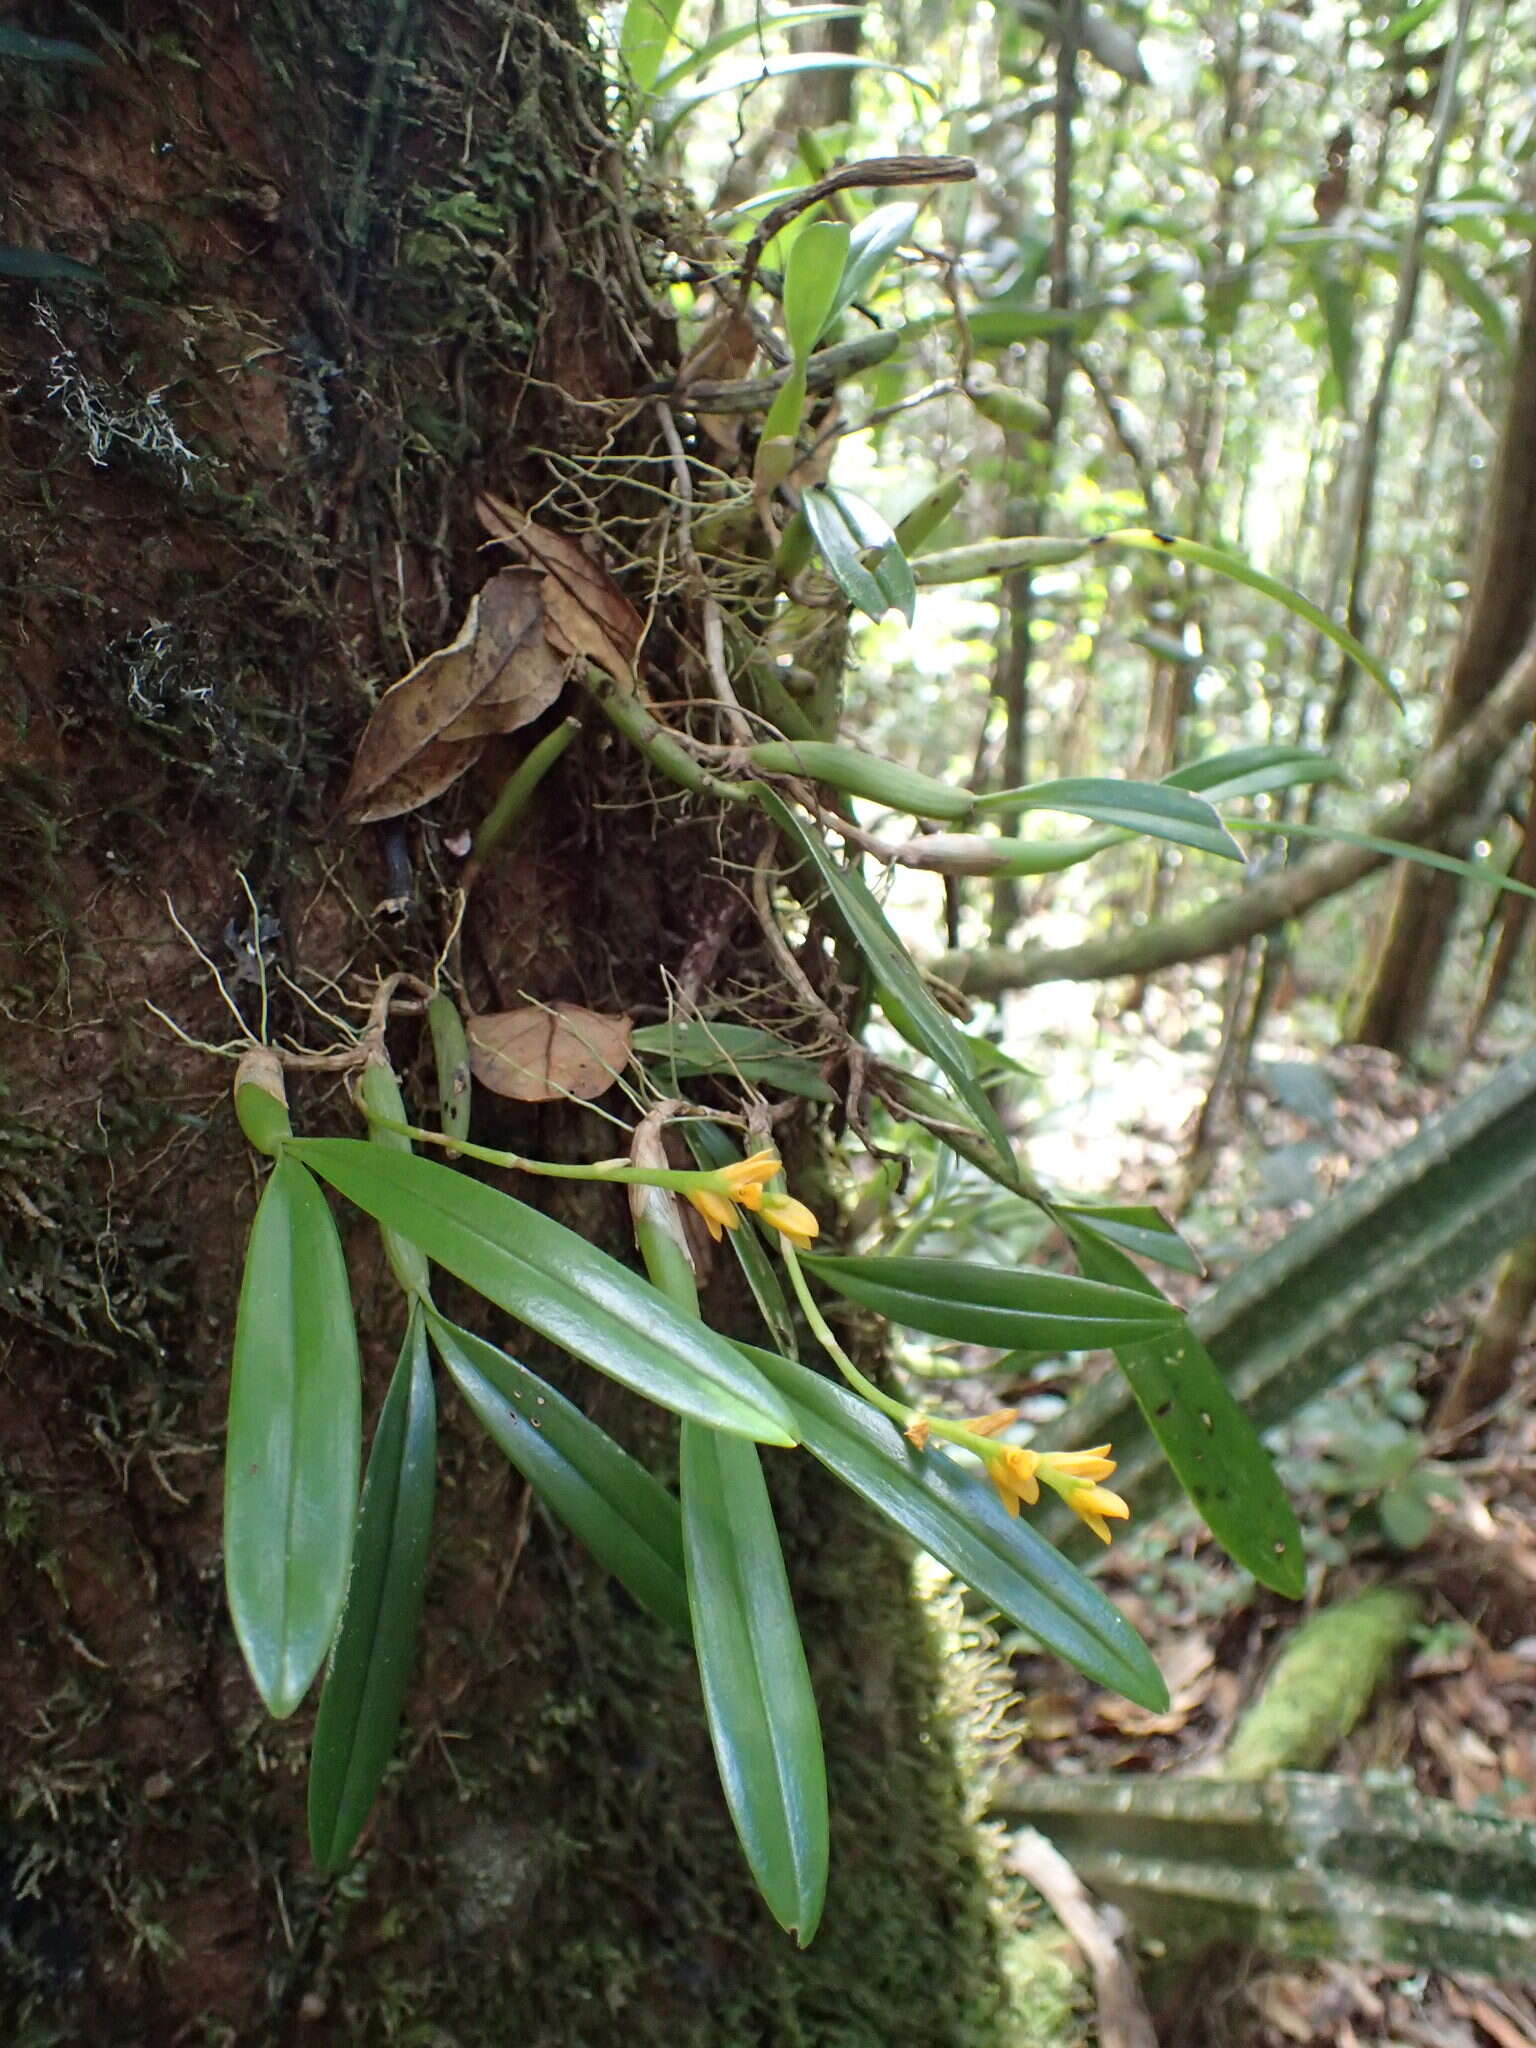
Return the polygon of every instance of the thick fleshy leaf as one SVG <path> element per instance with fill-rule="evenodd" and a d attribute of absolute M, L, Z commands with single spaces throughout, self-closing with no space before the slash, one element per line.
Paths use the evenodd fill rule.
<path fill-rule="evenodd" d="M 854 226 L 849 243 L 847 258 L 833 306 L 823 332 L 850 306 L 867 297 L 876 286 L 891 256 L 911 236 L 920 208 L 913 202 L 894 202 L 876 208 Z"/>
<path fill-rule="evenodd" d="M 869 965 L 889 1021 L 899 1034 L 940 1068 L 1003 1160 L 1011 1160 L 1011 1147 L 992 1104 L 976 1076 L 966 1037 L 930 993 L 917 967 L 862 878 L 836 861 L 823 838 L 771 789 L 759 785 L 758 804 L 776 821 L 825 889 L 830 910 Z"/>
<path fill-rule="evenodd" d="M 867 1403 L 821 1375 L 752 1348 L 748 1355 L 793 1406 L 804 1448 L 997 1610 L 1085 1675 L 1155 1712 L 1167 1706 L 1167 1689 L 1144 1644 L 1106 1597 L 1023 1518 L 1010 1518 L 991 1483 L 931 1445 L 920 1452 Z"/>
<path fill-rule="evenodd" d="M 667 1024 L 643 1027 L 631 1036 L 632 1052 L 661 1061 L 668 1083 L 676 1076 L 725 1075 L 764 1087 L 824 1102 L 835 1101 L 834 1092 L 820 1074 L 816 1062 L 775 1033 L 758 1027 L 700 1020 L 678 1020 Z"/>
<path fill-rule="evenodd" d="M 1186 765 L 1163 779 L 1165 786 L 1193 790 L 1212 803 L 1309 784 L 1349 780 L 1341 764 L 1313 750 L 1285 745 L 1265 745 L 1226 751 Z"/>
<path fill-rule="evenodd" d="M 1181 1311 L 1153 1291 L 1020 1267 L 996 1267 L 940 1258 L 802 1254 L 802 1263 L 834 1290 L 898 1323 L 963 1342 L 1040 1351 L 1079 1351 L 1111 1346 L 1165 1327 L 1183 1328 Z"/>
<path fill-rule="evenodd" d="M 1300 1598 L 1306 1589 L 1306 1566 L 1300 1528 L 1272 1461 L 1205 1346 L 1184 1321 L 1136 1341 L 1114 1345 L 1117 1362 L 1147 1422 L 1184 1489 L 1225 1551 L 1260 1582 L 1287 1597 Z M 1126 1254 L 1083 1220 L 1063 1216 L 1085 1274 L 1128 1290 L 1139 1288 L 1160 1299 L 1156 1289 Z"/>
<path fill-rule="evenodd" d="M 488 1434 L 539 1496 L 596 1559 L 649 1611 L 685 1634 L 690 1629 L 678 1501 L 582 1411 L 503 1350 L 434 1314 L 430 1320 L 431 1335 L 448 1372 Z"/>
<path fill-rule="evenodd" d="M 793 1316 L 776 1268 L 756 1230 L 743 1226 L 730 1234 L 730 1243 L 777 1349 L 792 1358 L 798 1356 L 798 1344 Z M 737 1160 L 743 1155 L 718 1126 L 701 1120 L 689 1120 L 682 1125 L 683 1134 L 699 1166 L 714 1169 Z"/>
<path fill-rule="evenodd" d="M 289 1149 L 359 1207 L 413 1241 L 432 1259 L 516 1318 L 658 1405 L 755 1439 L 783 1445 L 793 1441 L 790 1419 L 782 1403 L 724 1339 L 672 1307 L 652 1286 L 560 1224 L 462 1172 L 413 1155 L 387 1153 L 356 1139 L 294 1140 Z"/>
<path fill-rule="evenodd" d="M 891 609 L 899 610 L 910 625 L 915 612 L 915 585 L 912 572 L 890 526 L 875 509 L 851 493 L 826 485 L 805 491 L 800 507 L 831 575 L 848 601 L 877 623 Z"/>
<path fill-rule="evenodd" d="M 726 1800 L 754 1880 L 777 1922 L 806 1947 L 821 1917 L 828 1875 L 828 1817 L 825 1769 L 819 1719 L 771 1508 L 755 1446 L 687 1421 L 681 1431 L 682 1522 L 690 1608 L 708 1724 Z"/>
<path fill-rule="evenodd" d="M 309 1839 L 315 1863 L 324 1875 L 342 1868 L 356 1845 L 392 1755 L 412 1664 L 425 1587 L 433 1514 L 436 1455 L 435 1393 L 420 1307 L 412 1311 L 407 1334 L 377 1425 L 362 1494 L 346 1605 L 320 1698 L 311 1752 L 308 1792 Z"/>
<path fill-rule="evenodd" d="M 1145 783 L 1115 778 L 1071 778 L 987 794 L 976 799 L 977 812 L 1014 814 L 1031 810 L 1049 810 L 1083 816 L 1097 822 L 1240 861 L 1245 857 L 1206 798 L 1165 783 Z"/>
<path fill-rule="evenodd" d="M 466 1030 L 457 1007 L 451 998 L 440 991 L 429 1000 L 426 1013 L 433 1048 L 437 1082 L 440 1126 L 444 1136 L 459 1139 L 468 1137 L 472 1105 L 472 1072 Z"/>
<path fill-rule="evenodd" d="M 302 1165 L 286 1152 L 273 1169 L 254 1220 L 246 1257 L 235 1333 L 225 1465 L 224 1520 L 225 1575 L 230 1611 L 245 1660 L 268 1711 L 282 1719 L 297 1708 L 331 1645 L 346 1592 L 357 1504 L 361 1428 L 359 1363 L 348 1275 L 336 1227 L 323 1193 Z"/>
<path fill-rule="evenodd" d="M 845 222 L 819 219 L 802 228 L 790 249 L 783 274 L 782 303 L 786 335 L 795 358 L 803 362 L 809 355 L 831 315 L 847 259 L 851 233 Z"/>

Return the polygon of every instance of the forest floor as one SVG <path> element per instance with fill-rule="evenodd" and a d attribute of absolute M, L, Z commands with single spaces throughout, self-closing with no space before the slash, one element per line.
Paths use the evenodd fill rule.
<path fill-rule="evenodd" d="M 1313 1560 L 1308 1611 L 1382 1582 L 1413 1589 L 1423 1616 L 1409 1652 L 1326 1768 L 1406 1785 L 1475 1813 L 1536 1821 L 1536 1349 L 1528 1345 L 1509 1394 L 1480 1426 L 1438 1439 L 1428 1419 L 1488 1296 L 1487 1284 L 1437 1310 L 1289 1426 L 1277 1446 Z M 1250 1078 L 1193 1161 L 1190 1141 L 1213 1063 L 1218 1013 L 1195 980 L 1153 989 L 1139 1015 L 1092 1018 L 1092 992 L 1041 990 L 1030 1006 L 1052 1051 L 1051 1084 L 1059 1106 L 1036 1126 L 1028 1154 L 1047 1178 L 1079 1188 L 1114 1187 L 1117 1200 L 1158 1202 L 1179 1221 L 1216 1276 L 1280 1236 L 1349 1176 L 1412 1136 L 1422 1118 L 1475 1085 L 1506 1048 L 1492 1044 L 1442 1085 L 1416 1078 L 1388 1056 L 1360 1048 L 1317 1051 L 1324 1034 L 1305 1006 L 1275 1021 Z M 1229 1564 L 1190 1510 L 1132 1525 L 1105 1561 L 1100 1581 L 1149 1642 L 1170 1685 L 1170 1709 L 1155 1715 L 1093 1687 L 1050 1658 L 1015 1654 L 1024 1769 L 1057 1775 L 1207 1772 L 1299 1617 Z M 1272 1962 L 1255 1954 L 1157 2016 L 1160 2040 L 1176 2048 L 1284 2048 L 1284 2044 L 1424 2044 L 1424 2048 L 1536 2048 L 1536 1981 L 1516 1985 L 1347 1963 Z M 1411 1473 L 1422 1509 L 1401 1521 L 1382 1502 Z M 1074 1044 L 1093 1048 L 1066 1074 L 1055 1058 Z"/>

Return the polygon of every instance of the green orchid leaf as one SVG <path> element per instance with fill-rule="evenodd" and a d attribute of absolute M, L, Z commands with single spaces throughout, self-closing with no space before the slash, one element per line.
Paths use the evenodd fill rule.
<path fill-rule="evenodd" d="M 1348 774 L 1338 762 L 1306 748 L 1268 744 L 1223 752 L 1184 766 L 1163 779 L 1164 786 L 1194 791 L 1213 803 L 1310 784 L 1348 781 Z"/>
<path fill-rule="evenodd" d="M 630 79 L 641 92 L 648 92 L 655 86 L 667 49 L 673 38 L 682 0 L 628 0 L 619 31 L 619 54 Z"/>
<path fill-rule="evenodd" d="M 685 1420 L 681 1434 L 682 1521 L 689 1601 L 708 1725 L 729 1810 L 754 1880 L 776 1921 L 806 1947 L 821 1918 L 828 1876 L 829 1836 L 826 1775 L 818 1714 L 770 1503 L 755 1446 Z"/>
<path fill-rule="evenodd" d="M 1066 779 L 985 794 L 975 799 L 976 812 L 1013 814 L 1033 810 L 1059 811 L 1241 862 L 1245 857 L 1206 798 L 1165 783 L 1145 783 L 1115 778 L 1087 777 Z"/>
<path fill-rule="evenodd" d="M 850 230 L 845 222 L 819 219 L 805 226 L 793 242 L 783 271 L 782 304 L 786 335 L 796 360 L 804 364 L 831 316 L 848 257 Z"/>
<path fill-rule="evenodd" d="M 453 1381 L 488 1434 L 543 1501 L 603 1567 L 647 1610 L 685 1635 L 690 1628 L 679 1505 L 673 1496 L 577 1407 L 504 1351 L 433 1313 L 429 1319 L 433 1341 Z"/>
<path fill-rule="evenodd" d="M 308 1793 L 310 1851 L 321 1874 L 333 1874 L 347 1862 L 360 1836 L 393 1752 L 410 1673 L 425 1588 L 434 1504 L 436 1449 L 435 1391 L 419 1305 L 411 1313 L 405 1341 L 376 1428 L 359 1510 L 352 1572 L 341 1624 L 320 1696 L 311 1753 Z"/>
<path fill-rule="evenodd" d="M 684 116 L 713 97 L 744 95 L 776 78 L 826 72 L 867 70 L 900 78 L 916 90 L 936 99 L 934 88 L 917 74 L 896 63 L 863 56 L 826 52 L 791 53 L 764 58 L 751 65 L 727 71 L 682 94 L 669 93 L 665 101 L 658 101 L 655 129 L 655 147 L 659 150 L 667 146 Z"/>
<path fill-rule="evenodd" d="M 1490 863 L 1472 863 L 1429 847 L 1335 826 L 1253 819 L 1235 819 L 1230 822 L 1233 830 L 1291 838 L 1334 841 L 1435 869 L 1497 891 L 1512 893 L 1536 900 L 1536 888 L 1517 880 Z"/>
<path fill-rule="evenodd" d="M 913 202 L 895 202 L 875 208 L 853 227 L 843 273 L 823 333 L 851 306 L 870 296 L 892 256 L 911 235 L 921 209 Z"/>
<path fill-rule="evenodd" d="M 872 507 L 852 493 L 830 486 L 817 486 L 803 493 L 801 510 L 835 583 L 851 603 L 877 623 L 891 609 L 899 610 L 910 626 L 915 612 L 916 591 L 911 568 L 886 520 Z"/>
<path fill-rule="evenodd" d="M 1300 1598 L 1306 1589 L 1306 1565 L 1299 1524 L 1270 1457 L 1205 1346 L 1182 1319 L 1172 1326 L 1114 1346 L 1117 1361 L 1148 1425 L 1187 1494 L 1224 1550 L 1263 1585 L 1288 1597 Z M 1126 1290 L 1144 1289 L 1149 1299 L 1163 1297 L 1123 1251 L 1091 1224 L 1062 1216 L 1086 1276 Z"/>
<path fill-rule="evenodd" d="M 357 1206 L 415 1243 L 432 1259 L 511 1315 L 659 1406 L 759 1440 L 784 1445 L 793 1441 L 790 1419 L 781 1401 L 714 1331 L 674 1309 L 652 1286 L 560 1224 L 460 1171 L 414 1155 L 386 1153 L 362 1140 L 292 1140 L 288 1153 L 301 1159 Z"/>
<path fill-rule="evenodd" d="M 1168 1692 L 1144 1644 L 1106 1597 L 1022 1517 L 1010 1518 L 991 1483 L 932 1445 L 920 1452 L 866 1402 L 816 1372 L 744 1346 L 751 1359 L 794 1408 L 803 1446 L 842 1481 L 1002 1614 L 1086 1676 L 1155 1712 L 1166 1708 Z"/>
<path fill-rule="evenodd" d="M 657 99 L 673 95 L 686 79 L 708 69 L 721 55 L 742 43 L 774 33 L 787 33 L 793 29 L 862 13 L 861 7 L 829 4 L 792 7 L 771 15 L 756 13 L 744 21 L 721 31 L 655 79 L 652 89 Z M 734 210 L 732 214 L 713 216 L 716 227 L 722 229 L 751 205 L 770 206 L 792 189 L 787 186 Z"/>
<path fill-rule="evenodd" d="M 225 1465 L 224 1540 L 226 1585 L 231 1616 L 247 1666 L 269 1713 L 283 1719 L 297 1708 L 330 1648 L 346 1593 L 357 1505 L 361 1425 L 360 1372 L 348 1274 L 334 1220 L 322 1191 L 299 1162 L 285 1153 L 269 1177 L 250 1233 L 235 1330 Z"/>
<path fill-rule="evenodd" d="M 1011 1160 L 1011 1147 L 991 1101 L 976 1076 L 966 1037 L 932 997 L 917 967 L 862 878 L 836 861 L 823 838 L 771 789 L 761 785 L 756 801 L 775 821 L 826 891 L 829 909 L 868 964 L 890 1022 L 902 1037 L 941 1069 L 1003 1161 Z"/>
<path fill-rule="evenodd" d="M 1052 1203 L 1050 1212 L 1070 1231 L 1073 1219 L 1079 1219 L 1097 1234 L 1121 1250 L 1156 1262 L 1196 1277 L 1204 1272 L 1204 1265 L 1177 1230 L 1154 1206 L 1140 1204 Z"/>
<path fill-rule="evenodd" d="M 456 1004 L 441 991 L 430 999 L 426 1014 L 434 1055 L 438 1096 L 440 1127 L 445 1136 L 456 1139 L 468 1138 L 472 1106 L 472 1074 L 466 1031 Z"/>
<path fill-rule="evenodd" d="M 720 1022 L 688 1020 L 637 1029 L 630 1038 L 633 1053 L 659 1061 L 665 1086 L 672 1086 L 677 1078 L 719 1074 L 750 1084 L 827 1103 L 836 1100 L 832 1088 L 822 1077 L 815 1062 L 782 1037 L 761 1028 Z"/>
<path fill-rule="evenodd" d="M 1047 1352 L 1092 1350 L 1149 1335 L 1165 1327 L 1183 1329 L 1181 1312 L 1153 1290 L 1019 1267 L 995 1267 L 941 1258 L 801 1254 L 802 1264 L 834 1290 L 896 1322 L 958 1341 Z"/>

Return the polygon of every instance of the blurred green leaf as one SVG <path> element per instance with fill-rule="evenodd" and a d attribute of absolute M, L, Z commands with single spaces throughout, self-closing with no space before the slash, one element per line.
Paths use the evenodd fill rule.
<path fill-rule="evenodd" d="M 289 1149 L 359 1207 L 419 1245 L 429 1257 L 518 1319 L 658 1405 L 760 1440 L 785 1444 L 793 1441 L 783 1404 L 740 1360 L 726 1341 L 671 1306 L 654 1288 L 568 1229 L 460 1171 L 413 1155 L 384 1153 L 362 1140 L 293 1140 Z"/>
<path fill-rule="evenodd" d="M 862 7 L 830 4 L 792 7 L 775 14 L 754 13 L 747 19 L 721 31 L 655 79 L 652 89 L 657 99 L 672 95 L 685 79 L 708 69 L 720 56 L 744 42 L 832 19 L 861 14 Z M 753 207 L 768 207 L 794 187 L 785 186 L 733 210 L 731 214 L 713 217 L 718 228 Z"/>
<path fill-rule="evenodd" d="M 682 1519 L 689 1601 L 708 1725 L 729 1809 L 755 1881 L 776 1921 L 806 1947 L 820 1921 L 828 1876 L 828 1823 L 826 1778 L 818 1714 L 771 1508 L 755 1446 L 685 1420 L 681 1434 Z"/>
<path fill-rule="evenodd" d="M 0 58 L 29 62 L 71 64 L 99 67 L 104 61 L 100 54 L 79 42 L 35 34 L 11 23 L 0 23 Z"/>
<path fill-rule="evenodd" d="M 429 1000 L 426 1015 L 433 1049 L 437 1084 L 440 1127 L 445 1136 L 455 1139 L 468 1138 L 472 1106 L 472 1075 L 466 1031 L 455 1002 L 441 991 Z"/>
<path fill-rule="evenodd" d="M 1168 1692 L 1144 1644 L 1106 1597 L 1023 1519 L 1010 1517 L 990 1483 L 934 1447 L 919 1451 L 867 1403 L 815 1372 L 745 1346 L 746 1353 L 793 1406 L 804 1448 L 994 1608 L 1085 1675 L 1155 1712 L 1166 1707 Z"/>
<path fill-rule="evenodd" d="M 682 0 L 628 0 L 620 27 L 619 52 L 629 76 L 641 92 L 648 92 L 655 84 L 667 49 L 673 37 Z"/>
<path fill-rule="evenodd" d="M 855 225 L 851 234 L 844 271 L 830 312 L 820 332 L 824 333 L 846 309 L 871 295 L 891 257 L 911 235 L 920 210 L 913 202 L 894 202 L 876 208 Z"/>
<path fill-rule="evenodd" d="M 713 97 L 743 94 L 773 79 L 808 73 L 867 70 L 897 77 L 932 99 L 938 97 L 933 87 L 915 73 L 898 64 L 866 57 L 824 52 L 815 52 L 766 57 L 760 63 L 714 77 L 703 85 L 682 94 L 670 93 L 659 103 L 655 134 L 658 150 L 669 142 L 682 119 L 692 110 Z"/>
<path fill-rule="evenodd" d="M 1314 783 L 1348 781 L 1348 774 L 1338 762 L 1306 748 L 1281 745 L 1263 745 L 1221 752 L 1184 766 L 1163 779 L 1166 786 L 1193 790 L 1213 803 Z"/>
<path fill-rule="evenodd" d="M 1097 1234 L 1124 1251 L 1156 1261 L 1175 1270 L 1198 1276 L 1204 1269 L 1201 1261 L 1170 1222 L 1154 1206 L 1104 1203 L 1052 1203 L 1051 1212 L 1068 1229 L 1070 1219 L 1080 1219 Z"/>
<path fill-rule="evenodd" d="M 848 255 L 851 231 L 844 221 L 818 220 L 810 222 L 794 240 L 785 265 L 782 288 L 782 305 L 786 335 L 795 358 L 804 363 L 832 316 Z"/>
<path fill-rule="evenodd" d="M 634 1031 L 630 1046 L 636 1054 L 661 1061 L 668 1086 L 676 1076 L 731 1075 L 744 1081 L 828 1103 L 835 1099 L 832 1089 L 822 1078 L 814 1061 L 776 1034 L 758 1027 L 695 1020 L 677 1021 Z"/>
<path fill-rule="evenodd" d="M 0 277 L 10 277 L 30 281 L 74 280 L 79 282 L 98 283 L 102 281 L 102 274 L 93 267 L 47 250 L 12 246 L 0 246 Z"/>
<path fill-rule="evenodd" d="M 363 1489 L 345 1608 L 320 1697 L 311 1752 L 308 1792 L 308 1825 L 312 1856 L 322 1875 L 342 1868 L 356 1846 L 392 1754 L 410 1674 L 425 1587 L 433 1514 L 436 1450 L 435 1393 L 419 1304 L 413 1305 L 402 1350 L 378 1421 Z"/>
<path fill-rule="evenodd" d="M 1082 1351 L 1109 1346 L 1163 1326 L 1183 1327 L 1182 1313 L 1154 1291 L 1021 1267 L 1001 1267 L 940 1258 L 800 1254 L 802 1265 L 838 1292 L 898 1323 L 957 1340 L 1007 1349 L 1028 1348 L 1043 1351 Z"/>
<path fill-rule="evenodd" d="M 225 1462 L 224 1537 L 226 1588 L 234 1627 L 254 1682 L 270 1713 L 283 1719 L 297 1708 L 330 1647 L 345 1596 L 356 1515 L 360 1456 L 360 1374 L 349 1279 L 336 1227 L 323 1193 L 298 1161 L 285 1152 L 272 1171 L 259 1204 L 248 1244 L 235 1331 Z"/>
<path fill-rule="evenodd" d="M 491 1438 L 549 1508 L 596 1559 L 650 1612 L 686 1635 L 690 1625 L 684 1570 L 680 1515 L 677 1500 L 582 1411 L 503 1350 L 433 1313 L 429 1321 L 434 1345 L 459 1390 Z"/>

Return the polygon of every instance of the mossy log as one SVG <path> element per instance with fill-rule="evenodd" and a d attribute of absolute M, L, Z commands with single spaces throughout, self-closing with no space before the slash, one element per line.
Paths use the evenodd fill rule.
<path fill-rule="evenodd" d="M 1400 1589 L 1383 1586 L 1315 1613 L 1289 1636 L 1257 1697 L 1239 1720 L 1219 1763 L 1219 1775 L 1232 1779 L 1265 1780 L 1279 1771 L 1314 1770 L 1326 1762 L 1363 1716 L 1376 1689 L 1410 1637 L 1418 1612 L 1414 1596 Z"/>

